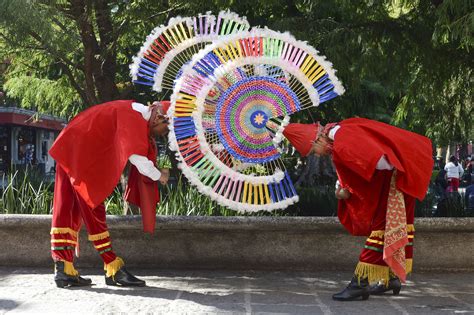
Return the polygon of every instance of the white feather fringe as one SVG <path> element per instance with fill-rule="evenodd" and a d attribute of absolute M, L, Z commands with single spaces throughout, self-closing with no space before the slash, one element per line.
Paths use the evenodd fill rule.
<path fill-rule="evenodd" d="M 331 63 L 327 61 L 325 56 L 319 55 L 318 51 L 304 41 L 300 41 L 296 39 L 288 32 L 282 33 L 265 28 L 253 28 L 252 30 L 231 35 L 223 36 L 217 40 L 212 44 L 205 47 L 198 53 L 194 55 L 191 62 L 185 67 L 183 67 L 183 76 L 187 69 L 192 68 L 196 63 L 210 52 L 217 48 L 221 48 L 230 43 L 234 43 L 240 39 L 244 38 L 261 37 L 275 38 L 288 43 L 306 52 L 316 60 L 324 69 L 326 71 L 334 86 L 334 90 L 338 95 L 342 95 L 345 91 L 342 84 L 336 76 Z M 283 60 L 281 58 L 261 57 L 246 57 L 240 59 L 255 58 L 261 61 L 257 62 L 253 62 L 253 64 L 258 63 L 260 64 L 267 63 L 282 67 L 282 69 L 290 72 L 289 70 L 294 69 L 298 71 L 291 71 L 291 73 L 296 76 L 293 72 L 300 72 L 301 76 L 297 76 L 297 77 L 300 82 L 304 82 L 301 77 L 302 76 L 306 78 L 306 81 L 309 81 L 300 69 L 287 60 Z M 227 63 L 232 63 L 236 61 L 230 61 Z M 315 105 L 319 105 L 319 100 Z M 281 63 L 276 61 L 280 59 Z M 219 72 L 216 69 L 215 74 Z M 285 67 L 281 65 L 286 64 Z"/>
<path fill-rule="evenodd" d="M 187 21 L 190 17 L 183 17 L 178 16 L 170 19 L 167 25 L 163 25 L 163 24 L 159 26 L 154 28 L 151 33 L 147 36 L 145 41 L 143 45 L 137 55 L 133 58 L 133 62 L 130 66 L 130 74 L 133 80 L 136 80 L 140 62 L 143 57 L 145 52 L 148 51 L 151 45 L 154 41 L 156 39 L 168 29 L 173 27 L 179 24 L 179 23 Z"/>
<path fill-rule="evenodd" d="M 181 44 L 173 49 L 174 50 L 169 51 L 161 61 L 159 66 L 157 70 L 154 75 L 153 80 L 154 81 L 153 90 L 157 92 L 162 92 L 162 84 L 163 78 L 169 65 L 175 58 L 179 54 L 183 51 L 190 47 L 199 43 L 209 43 L 217 39 L 219 37 L 214 34 L 209 34 L 204 36 L 194 37 L 186 40 L 180 43 Z"/>
<path fill-rule="evenodd" d="M 283 209 L 294 203 L 298 202 L 299 198 L 297 195 L 279 202 L 262 205 L 257 205 L 238 202 L 225 198 L 221 195 L 215 192 L 212 187 L 204 185 L 199 178 L 198 174 L 195 173 L 192 168 L 187 165 L 178 150 L 176 138 L 174 134 L 174 129 L 172 123 L 170 123 L 170 129 L 169 138 L 170 148 L 176 152 L 176 157 L 179 162 L 178 167 L 186 177 L 192 185 L 196 187 L 200 193 L 207 195 L 213 200 L 214 200 L 219 204 L 240 212 L 272 211 L 278 209 Z M 247 178 L 238 175 L 244 175 L 234 172 L 226 174 L 234 180 L 247 180 Z M 277 169 L 276 174 L 279 178 L 275 182 L 279 182 L 284 178 L 284 173 Z M 170 110 L 174 113 L 173 105 L 171 105 Z M 169 117 L 173 117 L 171 113 Z M 254 182 L 254 184 L 258 184 L 258 182 Z"/>
<path fill-rule="evenodd" d="M 299 68 L 292 63 L 280 58 L 260 57 L 245 57 L 237 60 L 227 62 L 218 68 L 214 70 L 214 76 L 206 78 L 200 87 L 195 103 L 197 108 L 192 116 L 195 122 L 197 135 L 201 151 L 214 166 L 219 168 L 221 174 L 230 177 L 234 180 L 241 180 L 254 184 L 280 182 L 284 177 L 284 173 L 280 170 L 276 170 L 272 176 L 258 176 L 241 174 L 223 164 L 211 151 L 206 141 L 200 113 L 204 111 L 204 100 L 214 83 L 227 72 L 245 64 L 271 64 L 279 67 L 295 76 L 307 89 L 314 104 L 319 104 L 319 96 L 309 81 Z M 331 63 L 327 61 L 325 57 L 319 55 L 318 51 L 304 42 L 296 40 L 290 33 L 281 33 L 266 29 L 254 29 L 248 32 L 243 32 L 233 35 L 229 35 L 217 40 L 214 44 L 208 46 L 195 55 L 190 63 L 183 67 L 183 74 L 176 84 L 171 100 L 170 116 L 173 117 L 174 109 L 178 95 L 185 81 L 195 76 L 202 77 L 192 69 L 196 63 L 214 49 L 243 38 L 258 37 L 267 37 L 279 39 L 308 53 L 324 68 L 335 87 L 334 91 L 340 95 L 344 93 L 344 89 L 336 76 Z M 251 212 L 263 210 L 269 211 L 284 208 L 298 201 L 298 195 L 279 202 L 265 205 L 256 205 L 237 202 L 225 198 L 201 182 L 198 175 L 185 163 L 179 152 L 176 139 L 173 132 L 169 132 L 170 148 L 177 152 L 177 158 L 181 161 L 180 166 L 184 174 L 199 191 L 208 195 L 220 204 L 241 212 Z M 290 121 L 286 116 L 274 137 L 275 146 L 281 142 L 283 129 Z"/>
<path fill-rule="evenodd" d="M 207 35 L 198 35 L 196 31 L 195 32 L 196 36 L 180 43 L 165 55 L 165 57 L 160 64 L 155 74 L 153 89 L 158 92 L 162 90 L 161 86 L 163 76 L 169 64 L 179 53 L 195 44 L 205 42 L 211 42 L 217 39 L 218 35 L 216 33 L 216 24 L 218 19 L 222 20 L 222 19 L 245 25 L 246 31 L 251 27 L 245 17 L 240 17 L 235 13 L 225 10 L 227 11 L 220 11 L 217 18 L 209 12 L 204 15 L 200 15 L 197 17 L 205 17 L 207 28 L 210 30 Z M 166 26 L 163 24 L 153 29 L 151 33 L 147 37 L 143 45 L 137 55 L 133 57 L 133 61 L 129 67 L 132 80 L 137 80 L 138 78 L 137 74 L 139 69 L 140 64 L 145 52 L 149 49 L 154 40 L 156 39 L 168 29 L 174 27 L 179 24 L 184 22 L 189 27 L 194 28 L 194 17 L 181 17 L 179 16 L 171 18 Z M 208 27 L 210 23 L 212 27 Z"/>
<path fill-rule="evenodd" d="M 182 171 L 191 184 L 195 186 L 200 193 L 207 195 L 213 200 L 214 200 L 219 204 L 242 213 L 247 212 L 267 211 L 271 211 L 279 209 L 283 209 L 299 201 L 299 197 L 297 195 L 286 199 L 279 202 L 261 205 L 250 204 L 238 202 L 229 199 L 217 193 L 210 187 L 205 185 L 200 181 L 198 176 L 188 167 L 187 167 L 186 163 L 183 162 L 178 164 L 178 166 Z"/>
<path fill-rule="evenodd" d="M 283 131 L 285 127 L 289 124 L 290 120 L 290 116 L 285 116 L 276 133 L 272 140 L 274 144 L 274 146 L 278 148 L 283 138 Z"/>

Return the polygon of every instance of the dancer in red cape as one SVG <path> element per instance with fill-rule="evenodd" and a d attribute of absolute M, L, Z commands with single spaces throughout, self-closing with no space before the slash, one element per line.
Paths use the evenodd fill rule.
<path fill-rule="evenodd" d="M 50 150 L 50 155 L 57 161 L 53 208 L 53 215 L 51 233 L 51 251 L 55 266 L 55 281 L 58 287 L 90 285 L 92 280 L 80 277 L 73 264 L 74 250 L 78 253 L 78 235 L 83 221 L 89 234 L 88 239 L 93 243 L 104 263 L 106 285 L 143 286 L 145 282 L 137 278 L 125 269 L 123 260 L 115 254 L 112 248 L 110 236 L 106 223 L 106 213 L 104 201 L 114 190 L 128 161 L 131 163 L 128 185 L 125 194 L 125 199 L 141 208 L 144 231 L 152 233 L 155 227 L 156 205 L 159 201 L 158 180 L 162 184 L 166 184 L 169 176 L 168 170 L 159 170 L 155 167 L 157 152 L 154 137 L 167 135 L 168 123 L 164 114 L 169 106 L 169 102 L 147 106 L 128 100 L 120 100 L 93 106 L 76 116 L 59 135 Z"/>
<path fill-rule="evenodd" d="M 324 126 L 317 124 L 289 124 L 284 130 L 284 135 L 303 157 L 312 154 L 320 156 L 331 155 L 337 174 L 336 196 L 339 200 L 338 205 L 338 216 L 340 221 L 351 234 L 368 237 L 362 251 L 351 283 L 342 291 L 332 296 L 336 300 L 351 300 L 361 297 L 365 299 L 371 294 L 380 294 L 392 289 L 394 294 L 398 294 L 401 288 L 401 282 L 405 282 L 406 274 L 412 271 L 414 228 L 414 215 L 415 199 L 422 200 L 426 194 L 432 172 L 433 163 L 431 141 L 425 137 L 384 123 L 362 118 L 353 118 Z M 379 282 L 369 287 L 373 282 Z"/>

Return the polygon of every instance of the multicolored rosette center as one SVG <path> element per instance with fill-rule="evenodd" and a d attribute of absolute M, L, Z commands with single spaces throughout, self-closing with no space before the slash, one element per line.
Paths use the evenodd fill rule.
<path fill-rule="evenodd" d="M 269 119 L 280 117 L 291 114 L 300 110 L 299 100 L 295 93 L 283 82 L 275 78 L 256 76 L 239 81 L 228 88 L 219 99 L 216 109 L 216 131 L 221 142 L 229 153 L 235 158 L 244 162 L 255 163 L 263 163 L 277 159 L 281 156 L 273 143 L 271 135 L 265 127 Z"/>

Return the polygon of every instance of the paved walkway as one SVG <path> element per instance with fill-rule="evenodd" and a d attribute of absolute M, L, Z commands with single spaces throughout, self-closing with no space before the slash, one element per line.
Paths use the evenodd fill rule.
<path fill-rule="evenodd" d="M 350 273 L 324 272 L 307 273 L 299 272 L 175 271 L 133 270 L 147 282 L 147 287 L 130 289 L 105 286 L 103 277 L 93 270 L 82 270 L 83 275 L 90 274 L 95 285 L 89 288 L 58 289 L 54 285 L 51 270 L 20 268 L 16 269 L 0 267 L 0 314 L 177 314 L 352 314 L 474 314 L 474 273 L 454 273 L 448 274 L 420 273 L 413 275 L 399 296 L 371 296 L 368 301 L 346 302 L 335 302 L 330 296 L 344 286 L 350 277 Z"/>

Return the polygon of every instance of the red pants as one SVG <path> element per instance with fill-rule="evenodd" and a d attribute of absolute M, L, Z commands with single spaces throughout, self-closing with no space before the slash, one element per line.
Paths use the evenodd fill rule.
<path fill-rule="evenodd" d="M 106 222 L 106 213 L 104 203 L 93 209 L 91 209 L 74 189 L 72 185 L 69 177 L 62 168 L 58 164 L 56 170 L 56 174 L 53 207 L 53 214 L 51 234 L 51 251 L 53 260 L 63 260 L 69 262 L 73 262 L 73 255 L 78 243 L 78 234 L 83 220 L 89 235 L 89 240 L 93 242 L 95 247 L 106 265 L 115 260 L 116 256 L 112 249 L 110 238 Z"/>
<path fill-rule="evenodd" d="M 381 188 L 381 196 L 371 227 L 371 233 L 367 239 L 359 258 L 359 262 L 355 274 L 359 277 L 368 277 L 370 282 L 389 279 L 390 269 L 383 259 L 384 236 L 386 221 L 387 203 L 390 187 L 390 178 L 388 175 Z M 404 194 L 404 198 L 406 211 L 407 228 L 408 236 L 408 243 L 405 247 L 406 269 L 407 273 L 411 272 L 412 268 L 414 233 L 414 220 L 415 198 Z"/>
<path fill-rule="evenodd" d="M 448 189 L 447 187 L 448 192 L 457 192 L 460 184 L 460 179 L 458 178 L 449 178 L 447 179 L 448 185 Z"/>

